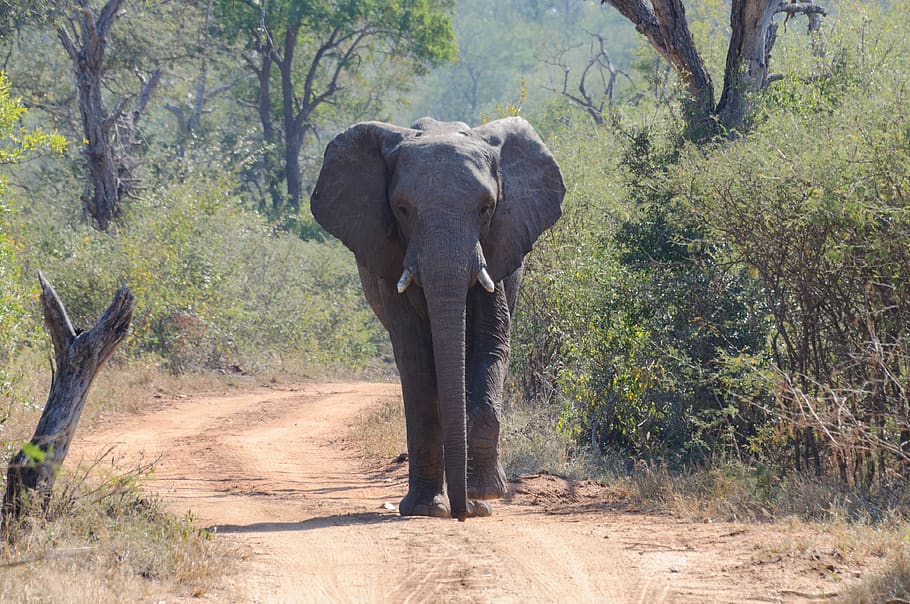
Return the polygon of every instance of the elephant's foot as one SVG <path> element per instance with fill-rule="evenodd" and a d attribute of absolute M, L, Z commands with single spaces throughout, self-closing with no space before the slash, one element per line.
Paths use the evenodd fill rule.
<path fill-rule="evenodd" d="M 467 514 L 463 517 L 459 517 L 455 516 L 458 520 L 463 522 L 467 518 L 476 518 L 492 516 L 492 505 L 485 501 L 477 501 L 467 500 Z"/>
<path fill-rule="evenodd" d="M 492 505 L 485 501 L 472 501 L 468 500 L 468 512 L 467 517 L 488 517 L 492 515 Z"/>
<path fill-rule="evenodd" d="M 483 463 L 473 460 L 469 464 L 467 482 L 467 492 L 468 498 L 476 500 L 485 500 L 498 499 L 506 495 L 507 485 L 505 474 L 497 458 L 491 462 Z"/>
<path fill-rule="evenodd" d="M 441 493 L 433 495 L 412 490 L 399 503 L 399 512 L 401 516 L 423 516 L 441 518 L 452 518 L 447 497 Z M 467 503 L 467 517 L 488 517 L 492 515 L 492 508 L 490 504 L 484 501 L 469 501 Z"/>
<path fill-rule="evenodd" d="M 451 513 L 447 497 L 442 493 L 432 493 L 417 489 L 410 489 L 408 493 L 401 501 L 399 505 L 399 512 L 401 516 L 425 516 L 441 518 L 451 518 Z"/>

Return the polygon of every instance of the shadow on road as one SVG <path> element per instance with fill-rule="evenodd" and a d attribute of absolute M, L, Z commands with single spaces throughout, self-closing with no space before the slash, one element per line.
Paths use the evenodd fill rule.
<path fill-rule="evenodd" d="M 409 520 L 394 513 L 369 512 L 356 514 L 340 514 L 313 518 L 299 522 L 263 522 L 241 525 L 231 524 L 213 525 L 204 530 L 218 534 L 237 534 L 305 531 L 347 526 L 396 522 Z"/>

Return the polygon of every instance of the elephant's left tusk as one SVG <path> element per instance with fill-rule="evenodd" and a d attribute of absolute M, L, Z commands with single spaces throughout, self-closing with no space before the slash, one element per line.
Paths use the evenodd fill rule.
<path fill-rule="evenodd" d="M 493 293 L 495 289 L 495 285 L 490 276 L 486 270 L 486 268 L 482 268 L 478 275 L 478 279 L 486 291 Z"/>
<path fill-rule="evenodd" d="M 412 272 L 407 268 L 405 268 L 397 284 L 397 290 L 399 294 L 403 294 L 414 280 L 414 276 Z"/>

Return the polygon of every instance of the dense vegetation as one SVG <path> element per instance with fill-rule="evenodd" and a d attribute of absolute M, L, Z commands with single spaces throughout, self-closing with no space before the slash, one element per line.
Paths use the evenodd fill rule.
<path fill-rule="evenodd" d="M 133 334 L 118 354 L 119 360 L 162 365 L 176 372 L 204 370 L 342 372 L 389 368 L 389 344 L 359 294 L 356 272 L 350 257 L 315 225 L 295 188 L 311 186 L 327 137 L 357 119 L 393 119 L 406 123 L 425 113 L 473 121 L 534 106 L 544 113 L 561 111 L 558 99 L 565 64 L 573 77 L 588 46 L 588 28 L 603 35 L 618 18 L 593 4 L 512 2 L 490 7 L 459 4 L 457 19 L 447 1 L 313 3 L 305 12 L 299 3 L 204 2 L 200 3 L 112 2 L 4 3 L 4 66 L 25 116 L 15 116 L 23 126 L 55 131 L 69 144 L 41 152 L 7 170 L 10 191 L 4 197 L 4 311 L 1 355 L 7 375 L 32 371 L 43 355 L 43 337 L 35 300 L 34 272 L 42 269 L 64 298 L 77 326 L 93 323 L 117 284 L 128 283 L 138 298 Z M 113 125 L 101 140 L 92 140 L 74 84 L 71 48 L 89 47 L 92 24 L 106 26 L 107 38 L 96 76 L 101 85 L 101 122 Z M 93 200 L 98 194 L 85 159 L 105 144 L 120 180 L 109 214 L 99 216 Z M 473 100 L 470 113 L 460 109 L 467 85 L 452 72 L 469 68 L 487 76 L 472 85 L 484 95 Z M 630 30 L 613 49 L 617 67 L 628 69 Z M 545 53 L 526 40 L 556 35 Z M 40 399 L 40 393 L 18 392 L 13 399 Z M 502 48 L 513 48 L 520 58 L 500 57 Z M 559 127 L 555 117 L 540 129 Z M 447 100 L 433 97 L 447 89 Z M 576 65 L 565 58 L 574 51 Z"/>
<path fill-rule="evenodd" d="M 654 51 L 616 11 L 592 2 L 410 0 L 406 2 L 123 2 L 111 23 L 100 75 L 111 149 L 128 185 L 108 223 L 92 214 L 85 150 L 89 145 L 64 37 L 79 41 L 78 6 L 100 16 L 101 1 L 1 4 L 5 79 L 0 87 L 0 154 L 5 184 L 0 201 L 0 391 L 6 410 L 42 399 L 16 376 L 42 371 L 46 347 L 35 298 L 35 271 L 40 268 L 57 288 L 79 326 L 93 323 L 119 283 L 128 283 L 138 299 L 132 336 L 116 356 L 119 364 L 161 365 L 173 372 L 360 372 L 391 367 L 386 339 L 363 301 L 351 255 L 314 225 L 304 201 L 328 138 L 356 119 L 412 120 L 424 114 L 473 123 L 517 112 L 532 120 L 557 155 L 569 185 L 564 217 L 532 254 L 513 336 L 513 405 L 537 409 L 573 451 L 599 457 L 629 458 L 676 469 L 733 460 L 775 478 L 799 471 L 828 479 L 864 495 L 901 499 L 910 455 L 910 204 L 910 123 L 907 116 L 910 11 L 904 2 L 831 3 L 821 31 L 808 35 L 797 17 L 779 30 L 772 67 L 782 76 L 750 97 L 748 120 L 740 136 L 695 140 L 686 128 L 682 89 Z M 691 29 L 709 70 L 722 71 L 726 4 L 707 1 L 689 11 Z"/>
<path fill-rule="evenodd" d="M 569 170 L 577 185 L 569 215 L 538 256 L 521 328 L 519 366 L 523 393 L 559 410 L 559 428 L 596 452 L 611 451 L 671 465 L 739 460 L 784 474 L 794 470 L 830 478 L 867 495 L 902 498 L 908 451 L 908 419 L 907 190 L 906 45 L 899 31 L 905 24 L 905 5 L 865 11 L 837 12 L 837 30 L 827 36 L 826 60 L 797 46 L 781 50 L 790 74 L 757 99 L 748 137 L 697 146 L 680 138 L 669 120 L 637 121 L 632 111 L 621 113 L 611 134 L 589 132 L 588 125 L 552 138 Z"/>

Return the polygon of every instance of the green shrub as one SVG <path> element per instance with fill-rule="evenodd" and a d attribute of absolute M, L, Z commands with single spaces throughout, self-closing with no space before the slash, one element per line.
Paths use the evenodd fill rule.
<path fill-rule="evenodd" d="M 539 243 L 529 265 L 513 336 L 513 370 L 522 396 L 558 419 L 557 427 L 583 449 L 660 461 L 661 468 L 733 458 L 781 474 L 810 470 L 868 494 L 875 489 L 887 499 L 910 468 L 910 388 L 910 262 L 906 253 L 910 242 L 910 125 L 906 112 L 910 49 L 905 38 L 908 12 L 900 6 L 868 7 L 838 17 L 838 29 L 819 46 L 782 48 L 781 65 L 793 58 L 794 73 L 816 72 L 812 78 L 787 78 L 752 98 L 755 122 L 747 138 L 696 148 L 681 144 L 674 119 L 630 111 L 614 119 L 614 133 L 577 126 L 551 132 L 550 140 L 570 186 L 564 219 Z"/>
<path fill-rule="evenodd" d="M 910 124 L 905 109 L 910 74 L 906 67 L 910 49 L 905 42 L 892 39 L 885 49 L 872 45 L 840 49 L 845 67 L 818 83 L 805 83 L 775 110 L 767 108 L 763 123 L 745 140 L 719 145 L 705 153 L 692 150 L 681 164 L 677 184 L 687 211 L 705 226 L 707 236 L 716 244 L 715 258 L 755 277 L 761 285 L 753 294 L 773 326 L 763 355 L 751 359 L 754 377 L 776 396 L 773 405 L 757 401 L 774 421 L 752 439 L 752 453 L 765 454 L 786 466 L 837 476 L 845 483 L 867 490 L 890 485 L 904 476 L 910 459 L 908 412 L 910 405 L 910 263 L 907 252 L 910 241 Z M 849 87 L 849 94 L 827 94 L 837 87 Z"/>
<path fill-rule="evenodd" d="M 629 127 L 615 135 L 603 128 L 590 133 L 567 132 L 553 143 L 570 187 L 563 218 L 531 258 L 516 324 L 513 368 L 526 399 L 542 402 L 559 415 L 558 428 L 566 435 L 598 452 L 609 449 L 635 456 L 669 456 L 675 460 L 694 460 L 724 449 L 743 445 L 751 434 L 751 408 L 741 408 L 734 397 L 736 373 L 723 362 L 728 356 L 759 352 L 764 342 L 764 323 L 754 299 L 754 282 L 748 275 L 719 265 L 703 242 L 699 225 L 680 209 L 672 190 L 672 173 L 680 144 L 669 137 L 642 127 Z"/>
<path fill-rule="evenodd" d="M 21 354 L 22 348 L 31 344 L 36 336 L 39 319 L 32 314 L 32 301 L 37 295 L 36 283 L 29 284 L 25 279 L 25 264 L 22 258 L 26 244 L 16 227 L 15 209 L 8 193 L 6 173 L 0 173 L 0 401 L 12 400 L 21 397 L 21 387 L 16 384 L 17 356 Z M 23 125 L 27 112 L 20 100 L 11 95 L 11 84 L 4 73 L 0 71 L 0 167 L 6 168 L 48 153 L 59 154 L 65 147 L 65 140 L 59 135 Z M 8 407 L 0 406 L 0 429 L 8 416 Z"/>
<path fill-rule="evenodd" d="M 106 234 L 81 225 L 30 224 L 32 263 L 41 266 L 64 300 L 76 326 L 93 325 L 119 284 L 126 283 L 137 297 L 131 336 L 120 353 L 128 355 L 150 354 L 158 356 L 175 372 L 205 369 L 256 370 L 286 366 L 308 371 L 359 370 L 376 360 L 383 345 L 379 327 L 362 296 L 353 259 L 338 243 L 308 242 L 274 229 L 259 214 L 245 209 L 231 197 L 229 182 L 196 182 L 176 185 L 135 201 L 117 229 Z"/>

